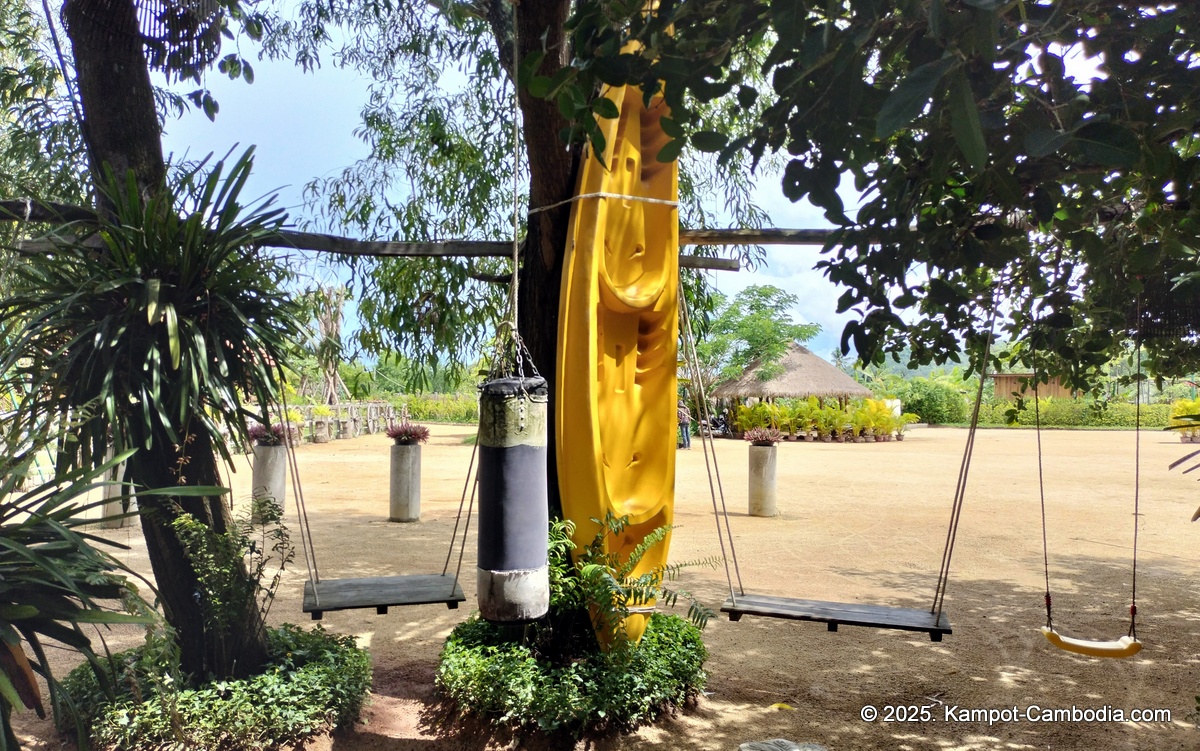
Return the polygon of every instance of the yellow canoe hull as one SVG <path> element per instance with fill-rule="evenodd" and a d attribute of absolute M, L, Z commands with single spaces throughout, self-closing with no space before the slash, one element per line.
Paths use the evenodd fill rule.
<path fill-rule="evenodd" d="M 599 120 L 607 142 L 604 163 L 589 151 L 581 170 L 571 217 L 560 304 L 556 425 L 558 474 L 564 515 L 576 524 L 574 542 L 581 548 L 591 544 L 600 528 L 592 519 L 628 516 L 631 524 L 617 540 L 610 537 L 609 550 L 625 558 L 653 529 L 672 524 L 677 426 L 678 246 L 678 165 L 656 161 L 658 151 L 667 141 L 658 120 L 668 112 L 660 97 L 645 108 L 640 88 L 619 87 L 606 94 L 620 109 L 620 118 Z M 666 565 L 670 536 L 643 556 L 634 576 Z M 649 614 L 631 614 L 622 626 L 631 640 L 641 639 Z M 613 196 L 645 197 L 661 203 Z"/>

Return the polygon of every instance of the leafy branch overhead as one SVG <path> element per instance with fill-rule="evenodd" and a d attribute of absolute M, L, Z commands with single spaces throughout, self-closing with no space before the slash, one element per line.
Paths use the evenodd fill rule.
<path fill-rule="evenodd" d="M 980 355 L 993 296 L 1006 302 L 1001 336 L 1020 342 L 1017 359 L 1060 373 L 1073 385 L 1084 386 L 1131 336 L 1146 343 L 1151 368 L 1166 375 L 1200 367 L 1200 356 L 1185 341 L 1200 329 L 1189 308 L 1197 293 L 1196 139 L 1200 104 L 1200 7 L 1121 0 L 900 0 L 661 2 L 653 13 L 642 13 L 642 3 L 578 2 L 569 24 L 574 59 L 557 78 L 593 84 L 574 113 L 580 118 L 601 85 L 641 84 L 649 94 L 661 90 L 671 108 L 669 158 L 685 146 L 718 152 L 723 160 L 787 155 L 780 189 L 792 202 L 807 198 L 839 227 L 817 267 L 844 289 L 839 308 L 859 313 L 843 332 L 842 345 L 875 362 L 908 346 L 918 362 L 946 362 L 965 348 Z M 698 115 L 709 102 L 733 100 L 760 113 L 748 126 L 709 133 Z M 856 212 L 848 211 L 838 187 L 851 180 L 862 198 Z M 752 72 L 742 62 L 758 54 L 761 64 Z"/>

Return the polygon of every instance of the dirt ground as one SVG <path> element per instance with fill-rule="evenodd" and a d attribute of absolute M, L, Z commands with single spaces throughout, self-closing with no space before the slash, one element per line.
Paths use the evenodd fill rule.
<path fill-rule="evenodd" d="M 911 633 L 847 627 L 829 634 L 822 625 L 747 617 L 737 623 L 715 618 L 704 633 L 710 653 L 708 690 L 696 706 L 631 735 L 581 741 L 579 746 L 601 749 L 734 749 L 745 741 L 778 738 L 822 744 L 832 751 L 875 749 L 958 751 L 986 749 L 1198 749 L 1195 696 L 1200 688 L 1200 592 L 1195 568 L 1200 525 L 1188 522 L 1200 501 L 1194 481 L 1166 467 L 1186 450 L 1172 433 L 1143 432 L 1137 583 L 1141 653 L 1127 661 L 1084 658 L 1056 650 L 1043 639 L 1043 575 L 1034 432 L 983 429 L 978 436 L 945 609 L 955 632 L 939 644 Z M 745 590 L 782 596 L 927 607 L 933 592 L 966 431 L 918 428 L 903 443 L 857 444 L 784 443 L 779 450 L 779 518 L 747 516 L 747 444 L 728 440 L 716 444 Z M 423 519 L 417 524 L 388 523 L 388 438 L 372 436 L 297 449 L 321 575 L 330 578 L 441 572 L 471 450 L 464 442 L 474 429 L 434 425 L 434 439 L 423 449 Z M 1065 632 L 1082 638 L 1115 639 L 1127 631 L 1133 531 L 1134 432 L 1047 431 L 1043 435 L 1055 623 Z M 355 635 L 373 654 L 374 692 L 364 723 L 309 746 L 320 751 L 407 751 L 421 749 L 570 748 L 573 742 L 491 732 L 477 723 L 449 719 L 432 690 L 439 645 L 474 601 L 474 534 L 463 562 L 466 608 L 432 606 L 325 614 L 326 628 Z M 703 453 L 698 444 L 678 457 L 674 560 L 719 555 Z M 1170 710 L 1169 721 L 1033 721 L 1028 707 L 1086 711 Z M 679 583 L 717 610 L 728 590 L 723 569 L 690 568 Z M 306 622 L 299 606 L 305 570 L 299 558 L 271 612 L 271 621 Z M 36 750 L 63 748 L 49 725 L 25 714 L 16 719 L 20 735 Z M 127 560 L 138 568 L 148 567 L 137 528 L 112 533 L 132 548 Z M 234 476 L 235 499 L 248 496 L 249 465 Z M 964 710 L 1014 710 L 1018 717 L 963 717 Z M 135 634 L 111 634 L 114 648 L 134 644 Z M 874 707 L 881 719 L 863 720 L 864 707 Z"/>

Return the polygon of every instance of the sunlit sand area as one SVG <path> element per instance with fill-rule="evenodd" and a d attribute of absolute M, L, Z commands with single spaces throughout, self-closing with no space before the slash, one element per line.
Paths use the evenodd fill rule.
<path fill-rule="evenodd" d="M 714 617 L 704 634 L 710 653 L 708 691 L 692 709 L 631 734 L 591 743 L 605 749 L 732 749 L 746 741 L 780 738 L 824 744 L 828 749 L 1194 749 L 1200 642 L 1200 588 L 1196 583 L 1197 526 L 1189 521 L 1200 500 L 1194 480 L 1166 467 L 1186 450 L 1172 433 L 1143 431 L 1137 579 L 1138 635 L 1146 647 L 1130 660 L 1100 660 L 1057 651 L 1043 639 L 1043 559 L 1034 432 L 997 429 L 978 432 L 945 607 L 954 631 L 938 644 L 921 634 L 844 626 L 835 634 L 817 624 L 744 617 L 738 624 Z M 933 596 L 966 430 L 915 429 L 902 444 L 780 443 L 778 518 L 747 516 L 747 444 L 727 439 L 714 444 L 743 584 L 751 592 L 854 603 L 928 607 Z M 471 453 L 471 426 L 433 426 L 433 439 L 423 449 L 422 520 L 414 524 L 388 523 L 388 438 L 379 435 L 301 447 L 296 452 L 322 578 L 442 572 Z M 1116 639 L 1127 631 L 1133 561 L 1134 431 L 1045 431 L 1043 435 L 1051 584 L 1056 626 L 1068 635 L 1091 639 Z M 473 529 L 461 567 L 467 605 L 457 610 L 434 606 L 325 613 L 325 628 L 354 635 L 371 650 L 375 689 L 363 724 L 312 746 L 337 751 L 558 746 L 550 740 L 501 734 L 472 721 L 451 723 L 432 686 L 438 651 L 451 628 L 470 613 L 475 594 Z M 676 523 L 671 557 L 678 562 L 720 555 L 704 454 L 698 443 L 678 455 Z M 716 610 L 729 593 L 724 568 L 688 567 L 677 584 Z M 271 622 L 307 622 L 300 606 L 306 567 L 299 553 L 270 613 Z M 35 722 L 29 712 L 17 718 L 20 734 L 36 749 L 62 748 L 47 722 Z M 112 538 L 132 548 L 121 556 L 139 570 L 148 570 L 140 529 L 111 531 Z M 233 475 L 235 504 L 244 504 L 249 491 L 249 463 Z M 136 633 L 119 631 L 106 635 L 112 649 L 135 645 Z M 1168 710 L 1149 721 L 1131 721 L 1133 710 Z M 1047 720 L 1043 710 L 1067 710 L 1066 719 Z M 288 517 L 298 542 L 294 508 L 289 504 Z"/>

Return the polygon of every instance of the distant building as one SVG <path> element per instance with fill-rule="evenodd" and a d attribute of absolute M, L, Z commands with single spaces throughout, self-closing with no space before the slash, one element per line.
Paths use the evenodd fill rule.
<path fill-rule="evenodd" d="M 993 380 L 995 398 L 1012 400 L 1014 393 L 1020 393 L 1024 396 L 1032 396 L 1033 390 L 1032 383 L 1027 386 L 1022 382 L 1033 377 L 1033 373 L 1001 373 L 988 376 Z M 1062 385 L 1057 377 L 1051 377 L 1048 382 L 1038 384 L 1037 392 L 1039 397 L 1044 398 L 1050 397 L 1057 398 L 1075 398 L 1076 392 Z"/>

